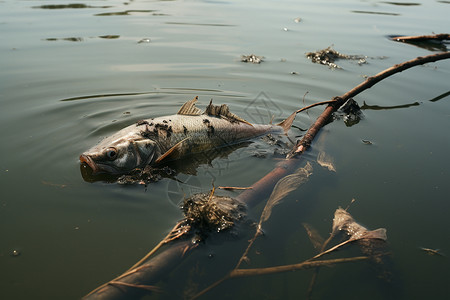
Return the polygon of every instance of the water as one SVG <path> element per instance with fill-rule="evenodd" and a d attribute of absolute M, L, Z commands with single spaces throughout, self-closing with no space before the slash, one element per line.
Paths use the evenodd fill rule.
<path fill-rule="evenodd" d="M 147 186 L 137 185 L 125 186 L 103 182 L 85 182 L 80 173 L 78 155 L 103 137 L 140 119 L 175 113 L 181 104 L 197 95 L 203 108 L 212 97 L 216 104 L 227 103 L 233 112 L 247 119 L 268 122 L 272 113 L 278 122 L 299 107 L 343 94 L 371 75 L 400 62 L 432 53 L 425 49 L 390 41 L 387 36 L 439 33 L 448 31 L 449 4 L 445 1 L 388 2 L 378 1 L 115 1 L 20 1 L 2 0 L 0 4 L 0 65 L 1 137 L 0 264 L 1 268 L 0 295 L 6 299 L 76 299 L 122 272 L 137 261 L 160 240 L 182 216 L 176 204 L 184 194 L 208 190 L 213 179 L 216 185 L 248 186 L 270 171 L 277 161 L 273 154 L 260 158 L 252 155 L 260 146 L 269 152 L 271 148 L 260 142 L 197 168 L 197 175 L 181 174 L 177 176 L 185 185 L 166 179 Z M 329 124 L 303 160 L 313 162 L 320 148 L 334 157 L 337 173 L 332 173 L 314 164 L 314 173 L 309 182 L 286 198 L 275 210 L 264 228 L 266 236 L 258 240 L 251 255 L 250 268 L 296 263 L 315 254 L 301 224 L 306 221 L 326 236 L 330 231 L 334 210 L 340 206 L 346 207 L 352 198 L 357 199 L 350 211 L 356 219 L 371 229 L 387 228 L 394 282 L 390 285 L 379 280 L 366 263 L 343 265 L 321 271 L 314 293 L 316 299 L 336 298 L 395 299 L 444 298 L 448 295 L 449 258 L 428 255 L 418 247 L 438 248 L 450 255 L 448 185 L 450 164 L 448 160 L 449 96 L 450 63 L 444 61 L 408 70 L 380 83 L 355 98 L 360 105 L 396 106 L 418 102 L 418 106 L 394 109 L 364 110 L 364 118 L 356 126 L 348 127 L 340 120 Z M 207 243 L 176 270 L 160 285 L 166 292 L 154 298 L 166 299 L 179 298 L 190 289 L 201 289 L 221 277 L 240 258 L 251 232 L 244 232 L 236 238 L 218 238 Z M 312 271 L 298 272 L 228 281 L 207 294 L 204 298 L 227 299 L 231 297 L 277 299 L 305 298 Z M 310 63 L 304 53 L 331 46 L 342 53 L 368 55 L 368 64 L 360 65 L 353 61 L 338 61 L 341 71 Z M 295 125 L 306 129 L 323 109 L 317 108 L 297 117 Z M 266 57 L 260 65 L 240 63 L 240 55 L 252 53 Z M 255 104 L 267 104 L 268 109 L 260 117 L 254 110 Z M 262 205 L 250 211 L 250 218 L 257 221 Z M 342 252 L 343 256 L 356 254 L 350 249 Z M 361 139 L 372 141 L 374 145 L 365 145 Z M 445 96 L 437 101 L 428 101 L 440 95 Z"/>

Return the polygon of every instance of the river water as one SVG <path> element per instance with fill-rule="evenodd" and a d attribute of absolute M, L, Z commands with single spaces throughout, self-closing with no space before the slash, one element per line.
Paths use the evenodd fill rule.
<path fill-rule="evenodd" d="M 195 166 L 195 172 L 181 172 L 173 179 L 166 178 L 154 183 L 125 185 L 103 181 L 85 181 L 80 171 L 79 155 L 106 136 L 140 119 L 173 114 L 186 101 L 199 95 L 199 107 L 203 108 L 211 98 L 218 104 L 226 103 L 234 113 L 252 122 L 268 123 L 273 115 L 277 123 L 300 107 L 341 95 L 372 75 L 400 62 L 445 50 L 448 44 L 430 45 L 426 48 L 395 42 L 388 38 L 393 35 L 416 35 L 449 32 L 449 1 L 388 2 L 384 1 L 152 1 L 148 0 L 36 1 L 0 0 L 0 126 L 1 130 L 0 165 L 0 298 L 5 299 L 77 299 L 130 267 L 159 242 L 182 216 L 178 204 L 184 196 L 211 189 L 211 185 L 249 186 L 271 170 L 280 159 L 273 146 L 258 139 L 252 144 L 209 162 Z M 297 263 L 316 254 L 301 223 L 308 223 L 326 238 L 330 232 L 334 211 L 356 199 L 348 211 L 363 225 L 371 229 L 387 228 L 390 282 L 368 263 L 346 264 L 320 270 L 312 296 L 316 299 L 441 299 L 449 295 L 450 266 L 448 257 L 428 254 L 420 248 L 440 249 L 440 253 L 450 255 L 449 177 L 450 62 L 442 61 L 413 68 L 383 81 L 354 98 L 364 108 L 362 120 L 350 127 L 340 118 L 327 125 L 302 159 L 311 163 L 314 169 L 309 181 L 284 199 L 263 227 L 265 235 L 257 240 L 244 267 L 254 268 Z M 161 282 L 162 293 L 148 299 L 177 299 L 198 292 L 223 276 L 242 254 L 252 233 L 252 226 L 232 236 L 216 237 L 207 241 Z M 305 299 L 313 270 L 230 280 L 207 293 L 203 299 Z M 329 47 L 345 54 L 366 56 L 365 64 L 354 60 L 338 60 L 339 70 L 312 63 L 304 54 Z M 324 109 L 319 107 L 297 116 L 295 126 L 306 129 Z M 315 163 L 319 150 L 333 156 L 336 172 L 329 171 Z M 241 63 L 241 55 L 265 56 L 261 64 Z M 361 255 L 353 245 L 341 251 L 333 257 Z M 263 203 L 249 212 L 249 220 L 256 223 L 263 208 Z M 291 133 L 294 137 L 303 133 L 294 127 Z"/>

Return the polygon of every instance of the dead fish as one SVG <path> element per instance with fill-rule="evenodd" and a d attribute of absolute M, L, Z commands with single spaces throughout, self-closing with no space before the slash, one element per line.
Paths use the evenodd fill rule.
<path fill-rule="evenodd" d="M 191 153 L 198 153 L 216 148 L 227 146 L 269 133 L 287 133 L 291 126 L 296 114 L 294 113 L 281 123 L 274 125 L 251 124 L 238 116 L 230 112 L 227 105 L 215 106 L 211 101 L 204 112 L 195 106 L 198 96 L 183 105 L 176 115 L 160 117 L 153 119 L 142 120 L 119 131 L 111 136 L 106 138 L 80 156 L 81 163 L 87 164 L 92 170 L 94 174 L 102 173 L 117 174 L 125 174 L 137 168 L 142 168 L 148 165 L 155 165 L 165 162 L 182 158 Z"/>

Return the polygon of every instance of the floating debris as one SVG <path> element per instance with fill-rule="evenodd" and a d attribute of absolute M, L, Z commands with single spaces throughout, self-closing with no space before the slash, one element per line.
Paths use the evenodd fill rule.
<path fill-rule="evenodd" d="M 116 183 L 125 185 L 132 184 L 147 184 L 152 182 L 156 182 L 164 178 L 170 178 L 176 175 L 176 171 L 168 166 L 161 168 L 155 168 L 148 166 L 144 167 L 146 168 L 140 169 L 136 169 L 129 174 L 123 175 L 117 178 Z"/>
<path fill-rule="evenodd" d="M 16 257 L 21 255 L 21 252 L 19 250 L 15 249 L 11 252 L 11 256 Z"/>
<path fill-rule="evenodd" d="M 84 39 L 81 37 L 70 37 L 66 38 L 47 38 L 43 40 L 48 41 L 56 41 L 60 40 L 74 42 L 82 42 Z"/>
<path fill-rule="evenodd" d="M 366 63 L 366 56 L 358 55 L 348 55 L 340 53 L 335 50 L 330 45 L 330 47 L 314 52 L 310 52 L 306 53 L 306 57 L 310 59 L 313 63 L 317 63 L 329 66 L 332 69 L 340 69 L 341 67 L 334 63 L 336 60 L 341 59 L 354 60 L 358 60 L 358 64 Z"/>
<path fill-rule="evenodd" d="M 93 15 L 96 16 L 122 16 L 135 14 L 140 13 L 148 13 L 155 12 L 155 10 L 127 10 L 125 11 L 118 12 L 100 13 Z"/>
<path fill-rule="evenodd" d="M 248 55 L 241 55 L 241 62 L 252 63 L 257 64 L 261 64 L 259 63 L 263 62 L 264 56 L 259 56 L 252 54 Z"/>
<path fill-rule="evenodd" d="M 298 17 L 294 19 L 295 24 L 296 23 L 299 23 L 303 20 L 299 17 Z"/>
<path fill-rule="evenodd" d="M 445 255 L 440 252 L 440 249 L 435 249 L 420 247 L 420 249 L 424 251 L 429 255 L 436 256 L 440 256 L 444 257 Z"/>
<path fill-rule="evenodd" d="M 369 141 L 371 140 L 366 140 L 362 139 L 362 142 L 367 145 L 373 145 L 373 142 Z"/>
<path fill-rule="evenodd" d="M 413 45 L 422 48 L 432 51 L 441 51 L 443 52 L 448 51 L 447 46 L 450 39 L 450 34 L 444 34 L 423 35 L 419 36 L 399 36 L 393 35 L 389 36 L 390 39 L 397 42 L 401 42 Z"/>
<path fill-rule="evenodd" d="M 363 115 L 360 107 L 357 102 L 353 99 L 351 98 L 335 112 L 333 114 L 334 119 L 336 120 L 343 119 L 346 126 L 349 127 L 359 123 L 359 122 L 363 117 Z"/>
<path fill-rule="evenodd" d="M 386 228 L 381 228 L 374 230 L 370 231 L 365 227 L 357 223 L 349 213 L 345 210 L 339 207 L 335 212 L 332 229 L 332 233 L 343 232 L 349 236 L 349 240 L 372 239 L 378 239 L 386 241 L 387 239 L 386 232 Z"/>
<path fill-rule="evenodd" d="M 113 6 L 94 6 L 83 4 L 77 3 L 73 3 L 75 4 L 71 4 L 63 5 L 65 4 L 48 5 L 34 6 L 31 8 L 40 9 L 73 9 L 92 8 L 109 8 Z"/>
<path fill-rule="evenodd" d="M 334 165 L 333 158 L 329 155 L 323 151 L 320 151 L 317 157 L 317 161 L 319 165 L 328 169 L 329 171 L 336 172 L 336 169 Z"/>
<path fill-rule="evenodd" d="M 150 38 L 144 38 L 140 40 L 139 39 L 138 44 L 143 43 L 150 43 L 151 42 Z"/>
<path fill-rule="evenodd" d="M 235 223 L 243 219 L 245 215 L 245 206 L 239 201 L 231 197 L 214 195 L 214 188 L 209 194 L 205 193 L 201 193 L 195 194 L 183 200 L 182 207 L 181 207 L 185 215 L 185 221 L 190 227 L 195 229 L 200 236 L 204 236 L 211 232 L 218 232 L 229 229 L 235 225 Z"/>
<path fill-rule="evenodd" d="M 99 36 L 99 38 L 106 39 L 116 39 L 120 38 L 120 35 L 102 35 L 104 36 Z"/>

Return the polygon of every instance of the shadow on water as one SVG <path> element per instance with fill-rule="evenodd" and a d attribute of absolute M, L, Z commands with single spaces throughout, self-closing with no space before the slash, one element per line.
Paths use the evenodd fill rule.
<path fill-rule="evenodd" d="M 418 106 L 421 104 L 418 102 L 414 102 L 409 104 L 390 106 L 385 106 L 373 105 L 369 105 L 364 101 L 362 106 L 361 107 L 362 110 L 388 110 L 395 109 L 408 108 L 414 106 Z"/>
<path fill-rule="evenodd" d="M 369 105 L 364 101 L 362 107 L 361 105 L 361 110 L 385 110 L 398 109 L 407 108 L 415 106 L 419 106 L 421 103 L 416 101 L 412 103 L 400 105 L 389 106 Z M 427 101 L 432 102 L 436 102 L 450 96 L 450 91 L 448 91 L 440 95 L 429 100 Z"/>
<path fill-rule="evenodd" d="M 393 40 L 397 42 L 400 42 L 415 46 L 430 51 L 435 51 L 444 52 L 448 51 L 448 47 L 446 46 L 450 43 L 449 42 L 445 40 L 430 39 L 408 40 L 401 40 L 399 39 L 403 36 L 399 35 L 388 35 L 387 37 L 391 40 Z"/>
<path fill-rule="evenodd" d="M 87 182 L 104 182 L 109 183 L 132 184 L 138 183 L 145 184 L 158 181 L 164 178 L 168 178 L 176 180 L 177 174 L 197 175 L 197 169 L 202 165 L 212 165 L 213 161 L 219 158 L 226 159 L 232 153 L 238 149 L 246 147 L 253 142 L 244 142 L 241 143 L 220 148 L 211 149 L 211 150 L 196 154 L 192 154 L 185 158 L 165 163 L 154 167 L 148 166 L 142 169 L 137 169 L 128 174 L 123 175 L 101 174 L 93 174 L 92 170 L 87 164 L 83 163 L 80 164 L 80 171 L 83 179 Z"/>
<path fill-rule="evenodd" d="M 382 2 L 382 3 L 398 6 L 418 6 L 422 5 L 421 3 L 409 2 L 411 3 L 405 2 L 393 2 L 386 1 Z"/>
<path fill-rule="evenodd" d="M 448 91 L 434 98 L 429 100 L 431 102 L 436 102 L 445 98 L 449 96 L 450 96 L 450 91 Z"/>

